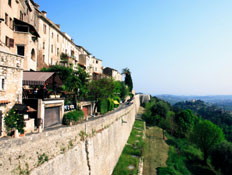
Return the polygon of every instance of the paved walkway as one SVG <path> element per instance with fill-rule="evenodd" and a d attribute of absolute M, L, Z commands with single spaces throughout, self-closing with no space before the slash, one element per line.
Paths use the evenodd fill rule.
<path fill-rule="evenodd" d="M 143 175 L 156 175 L 157 171 L 156 168 L 161 167 L 165 167 L 166 165 L 166 161 L 168 157 L 168 154 L 169 148 L 165 141 L 163 139 L 163 133 L 161 128 L 155 127 L 150 127 L 150 128 L 146 130 L 146 135 L 144 153 L 144 164 Z"/>

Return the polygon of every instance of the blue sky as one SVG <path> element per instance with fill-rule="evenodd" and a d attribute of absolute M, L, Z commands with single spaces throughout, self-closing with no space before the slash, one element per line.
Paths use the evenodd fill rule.
<path fill-rule="evenodd" d="M 40 4 L 40 9 L 48 12 L 47 16 L 56 23 L 61 25 L 61 30 L 67 32 L 74 40 L 77 44 L 82 45 L 95 56 L 103 60 L 103 66 L 113 67 L 120 71 L 127 66 L 131 70 L 135 89 L 138 92 L 143 92 L 153 94 L 197 95 L 209 95 L 232 94 L 232 0 L 141 0 L 50 0 L 34 0 Z"/>

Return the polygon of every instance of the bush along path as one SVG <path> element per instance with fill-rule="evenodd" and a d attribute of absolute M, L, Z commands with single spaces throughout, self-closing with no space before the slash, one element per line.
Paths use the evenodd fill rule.
<path fill-rule="evenodd" d="M 163 138 L 163 131 L 161 128 L 157 127 L 150 127 L 150 128 L 146 130 L 146 137 L 144 147 L 144 160 L 143 171 L 143 175 L 156 175 L 157 171 L 156 169 L 159 167 L 166 167 L 166 162 L 168 158 L 169 146 L 168 146 Z"/>
<path fill-rule="evenodd" d="M 145 125 L 144 121 L 137 119 L 134 124 L 133 128 L 127 143 L 125 147 L 113 172 L 112 175 L 138 175 L 141 170 L 142 155 L 144 142 L 144 133 Z"/>

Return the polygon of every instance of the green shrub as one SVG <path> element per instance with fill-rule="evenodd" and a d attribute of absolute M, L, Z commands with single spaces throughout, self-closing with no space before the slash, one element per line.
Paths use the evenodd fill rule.
<path fill-rule="evenodd" d="M 108 100 L 108 111 L 112 111 L 114 108 L 114 100 L 111 98 L 106 99 Z"/>
<path fill-rule="evenodd" d="M 220 169 L 223 174 L 227 175 L 231 174 L 232 170 L 232 143 L 230 142 L 225 141 L 221 143 L 216 145 L 212 151 L 211 156 L 213 166 L 218 170 Z"/>
<path fill-rule="evenodd" d="M 104 114 L 108 112 L 108 103 L 107 99 L 104 99 L 99 102 L 97 107 L 99 112 L 102 114 Z"/>
<path fill-rule="evenodd" d="M 83 119 L 84 115 L 84 112 L 81 110 L 77 110 L 69 112 L 65 114 L 64 113 L 63 120 L 63 124 L 68 125 L 69 125 L 71 121 L 73 123 L 71 124 L 76 124 Z"/>
<path fill-rule="evenodd" d="M 6 115 L 4 119 L 5 120 L 5 124 L 8 135 L 11 135 L 13 131 L 17 130 L 22 134 L 24 133 L 24 129 L 25 125 L 24 121 L 23 116 L 18 114 L 15 110 L 11 109 L 10 111 L 6 113 Z"/>
<path fill-rule="evenodd" d="M 121 97 L 115 96 L 113 99 L 119 103 L 119 104 L 114 104 L 115 109 L 116 108 L 119 107 L 120 102 L 121 99 L 119 98 Z"/>

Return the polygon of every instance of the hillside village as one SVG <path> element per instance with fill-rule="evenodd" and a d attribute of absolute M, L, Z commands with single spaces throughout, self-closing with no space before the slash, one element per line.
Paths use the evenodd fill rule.
<path fill-rule="evenodd" d="M 1 0 L 0 3 L 0 137 L 6 135 L 4 124 L 4 118 L 8 113 L 12 107 L 16 106 L 18 110 L 26 111 L 24 115 L 27 131 L 30 132 L 34 131 L 35 124 L 41 130 L 54 124 L 60 123 L 65 112 L 75 108 L 75 104 L 66 104 L 65 99 L 61 98 L 59 93 L 52 93 L 44 98 L 37 97 L 30 93 L 38 92 L 40 87 L 46 88 L 46 85 L 51 84 L 54 88 L 54 85 L 62 85 L 60 78 L 55 72 L 41 72 L 40 69 L 47 69 L 52 66 L 58 65 L 70 68 L 76 72 L 80 67 L 86 72 L 91 80 L 97 80 L 103 77 L 111 77 L 116 81 L 122 81 L 122 74 L 113 68 L 107 67 L 103 67 L 102 60 L 94 56 L 82 46 L 78 45 L 78 41 L 76 42 L 66 33 L 60 30 L 60 24 L 56 24 L 47 17 L 47 12 L 41 10 L 39 5 L 32 0 Z M 95 115 L 93 112 L 93 102 L 85 100 L 79 103 L 79 107 L 83 110 L 85 116 Z"/>

